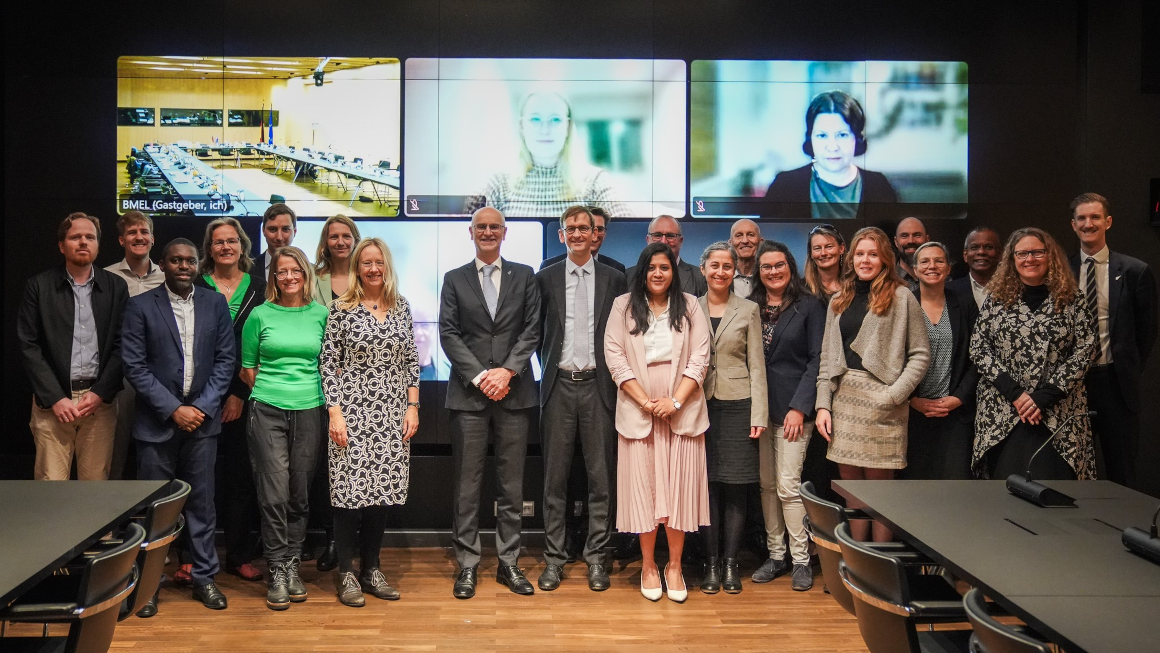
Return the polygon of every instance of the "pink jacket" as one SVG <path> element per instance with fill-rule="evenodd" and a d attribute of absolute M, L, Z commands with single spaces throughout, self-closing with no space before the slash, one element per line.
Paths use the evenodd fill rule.
<path fill-rule="evenodd" d="M 630 335 L 634 323 L 628 307 L 629 294 L 621 295 L 614 301 L 607 325 L 604 344 L 607 363 L 612 377 L 619 389 L 629 379 L 636 379 L 650 396 L 672 396 L 682 375 L 694 379 L 699 386 L 677 412 L 669 419 L 673 432 L 684 436 L 700 436 L 709 426 L 705 397 L 701 387 L 710 357 L 710 336 L 708 324 L 695 297 L 686 293 L 687 311 L 692 325 L 685 325 L 680 333 L 674 332 L 672 374 L 667 389 L 650 388 L 647 370 L 645 347 L 642 334 Z M 643 439 L 651 434 L 653 416 L 646 412 L 622 390 L 618 389 L 615 423 L 617 431 L 621 436 L 631 439 Z"/>

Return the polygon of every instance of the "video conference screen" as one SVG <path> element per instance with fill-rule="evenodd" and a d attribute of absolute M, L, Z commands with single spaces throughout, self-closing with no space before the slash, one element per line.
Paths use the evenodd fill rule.
<path fill-rule="evenodd" d="M 328 216 L 341 212 L 353 218 L 389 217 L 398 214 L 400 145 L 401 68 L 398 59 L 349 57 L 237 57 L 176 55 L 155 57 L 125 56 L 118 59 L 117 196 L 119 212 L 137 210 L 156 215 L 175 214 L 210 217 L 231 216 L 260 216 L 273 201 L 285 202 L 301 216 Z"/>
<path fill-rule="evenodd" d="M 407 299 L 411 307 L 422 380 L 448 380 L 450 365 L 439 345 L 439 301 L 444 273 L 473 261 L 475 253 L 468 220 L 447 221 L 361 221 L 357 222 L 361 238 L 377 237 L 382 239 L 391 251 L 393 266 L 398 277 L 400 293 Z M 539 221 L 509 221 L 501 255 L 507 260 L 530 265 L 535 271 L 543 259 L 544 227 Z M 299 220 L 294 243 L 314 262 L 324 222 L 319 220 Z"/>
<path fill-rule="evenodd" d="M 964 217 L 968 184 L 968 101 L 967 64 L 960 62 L 889 61 L 715 61 L 693 60 L 690 78 L 690 215 L 697 217 L 751 216 L 785 220 L 886 220 L 917 214 L 926 217 Z"/>
<path fill-rule="evenodd" d="M 686 63 L 681 60 L 492 59 L 407 59 L 405 63 L 405 147 L 404 212 L 410 216 L 465 216 L 482 206 L 491 206 L 514 218 L 558 218 L 567 206 L 579 203 L 603 207 L 612 217 L 641 217 L 684 213 L 686 153 Z"/>

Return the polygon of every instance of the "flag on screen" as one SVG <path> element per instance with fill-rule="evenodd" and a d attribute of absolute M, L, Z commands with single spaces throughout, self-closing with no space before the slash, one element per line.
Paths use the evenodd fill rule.
<path fill-rule="evenodd" d="M 265 108 L 263 103 L 262 111 L 260 113 L 259 145 L 265 145 Z"/>
<path fill-rule="evenodd" d="M 272 147 L 274 138 L 273 123 L 274 121 L 272 105 L 271 104 L 270 114 L 268 124 L 268 142 Z"/>

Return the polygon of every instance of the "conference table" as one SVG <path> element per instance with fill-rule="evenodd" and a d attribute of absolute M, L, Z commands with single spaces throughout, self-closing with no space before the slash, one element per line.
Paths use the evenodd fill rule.
<path fill-rule="evenodd" d="M 176 212 L 204 216 L 235 216 L 260 215 L 260 212 L 250 211 L 245 204 L 247 195 L 246 189 L 227 177 L 219 170 L 179 147 L 147 145 L 140 152 L 158 167 L 159 171 L 178 197 L 159 200 L 137 200 L 151 204 L 143 207 L 122 205 L 122 210 L 136 209 L 151 212 L 171 213 Z M 260 199 L 252 191 L 249 195 L 250 200 Z"/>
<path fill-rule="evenodd" d="M 1043 508 L 1009 494 L 1003 481 L 863 481 L 835 480 L 834 489 L 843 496 L 866 504 L 866 512 L 892 529 L 896 536 L 908 542 L 1042 634 L 1071 653 L 1121 653 L 1160 650 L 1160 566 L 1129 552 L 1121 543 L 1121 530 L 1130 526 L 1147 529 L 1160 500 L 1107 481 L 1047 481 L 1043 484 L 1076 498 L 1076 508 Z"/>
<path fill-rule="evenodd" d="M 281 163 L 286 162 L 297 165 L 287 166 L 295 169 L 292 181 L 296 181 L 305 166 L 312 166 L 339 173 L 339 185 L 344 191 L 353 190 L 349 206 L 357 199 L 364 183 L 369 183 L 371 188 L 380 204 L 385 204 L 387 198 L 379 194 L 378 188 L 379 184 L 398 191 L 401 186 L 399 171 L 385 169 L 360 163 L 348 162 L 344 159 L 335 160 L 331 157 L 326 157 L 286 146 L 257 145 L 252 148 L 265 156 L 274 156 L 276 163 L 272 173 L 277 174 L 282 170 Z M 352 189 L 348 189 L 342 178 L 358 182 Z"/>
<path fill-rule="evenodd" d="M 153 501 L 165 495 L 169 484 L 165 481 L 0 481 L 0 607 L 5 607 L 60 567 L 75 558 L 105 535 L 121 527 Z"/>

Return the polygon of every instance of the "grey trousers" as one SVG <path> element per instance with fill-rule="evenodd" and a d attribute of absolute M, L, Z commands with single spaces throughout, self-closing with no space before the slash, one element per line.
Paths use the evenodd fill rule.
<path fill-rule="evenodd" d="M 262 540 L 266 559 L 269 564 L 280 564 L 300 555 L 305 537 L 309 514 L 309 487 L 318 462 L 324 421 L 324 406 L 302 410 L 285 410 L 257 401 L 251 401 L 247 430 L 260 515 Z"/>
<path fill-rule="evenodd" d="M 489 434 L 494 432 L 497 473 L 497 513 L 496 542 L 500 565 L 517 565 L 520 551 L 521 517 L 523 497 L 523 477 L 530 417 L 530 410 L 508 410 L 492 401 L 483 411 L 450 411 L 450 420 L 455 480 L 453 527 L 453 542 L 457 560 L 462 568 L 477 567 L 481 558 L 481 544 L 479 534 L 479 518 L 484 468 L 487 457 Z"/>
<path fill-rule="evenodd" d="M 612 415 L 601 401 L 596 379 L 576 382 L 562 376 L 556 379 L 552 392 L 543 410 L 540 426 L 544 465 L 544 518 L 546 545 L 544 557 L 548 564 L 564 565 L 569 557 L 565 548 L 568 482 L 577 438 L 580 442 L 588 481 L 588 504 L 589 526 L 583 556 L 587 564 L 604 564 L 604 549 L 608 544 L 611 533 L 612 460 L 616 451 L 616 436 Z"/>

